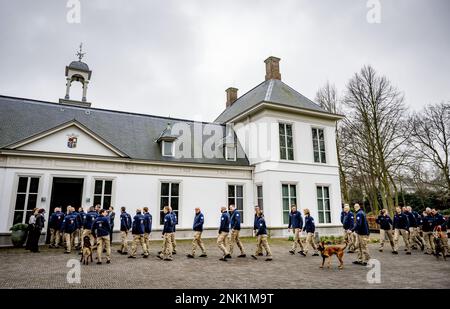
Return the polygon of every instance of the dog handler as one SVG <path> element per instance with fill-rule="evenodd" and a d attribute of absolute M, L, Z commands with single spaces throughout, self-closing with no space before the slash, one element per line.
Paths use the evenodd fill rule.
<path fill-rule="evenodd" d="M 357 241 L 358 245 L 357 250 L 358 253 L 357 260 L 352 263 L 355 264 L 366 266 L 370 258 L 369 252 L 368 251 L 367 244 L 370 232 L 369 233 L 369 228 L 365 213 L 361 208 L 359 204 L 354 204 L 354 208 L 356 212 L 356 222 L 353 230 L 357 235 Z"/>
<path fill-rule="evenodd" d="M 103 244 L 106 248 L 106 262 L 108 265 L 111 261 L 110 233 L 111 228 L 110 227 L 110 221 L 107 216 L 107 212 L 105 209 L 101 209 L 97 218 L 92 227 L 91 231 L 93 236 L 97 241 L 97 253 L 98 259 L 97 264 L 102 264 L 102 260 Z"/>

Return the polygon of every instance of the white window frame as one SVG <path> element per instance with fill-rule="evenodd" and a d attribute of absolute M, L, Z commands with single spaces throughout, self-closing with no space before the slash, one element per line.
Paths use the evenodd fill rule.
<path fill-rule="evenodd" d="M 237 149 L 236 145 L 225 145 L 225 159 L 228 161 L 236 161 L 237 159 Z M 229 152 L 228 150 L 229 148 L 233 148 L 234 156 L 232 157 L 229 156 Z"/>
<path fill-rule="evenodd" d="M 175 141 L 164 141 L 163 139 L 161 147 L 162 155 L 164 157 L 175 157 Z M 171 154 L 166 154 L 165 151 L 165 143 L 172 143 L 171 152 Z"/>
<path fill-rule="evenodd" d="M 105 185 L 105 181 L 110 181 L 112 182 L 111 187 L 111 194 L 108 194 L 106 195 L 111 197 L 110 202 L 111 207 L 114 203 L 115 182 L 115 180 L 114 178 L 110 178 L 94 177 L 93 180 L 92 200 L 91 200 L 93 205 L 95 202 L 95 196 L 101 196 L 101 201 L 100 205 L 103 207 L 104 202 L 104 198 L 105 194 L 104 195 Z M 95 185 L 96 181 L 102 181 L 102 190 L 101 194 L 96 194 L 95 191 Z"/>
<path fill-rule="evenodd" d="M 25 194 L 24 210 L 16 210 L 18 211 L 22 211 L 23 215 L 22 222 L 17 223 L 22 223 L 29 224 L 26 222 L 27 206 L 30 192 L 29 191 L 31 182 L 31 178 L 38 178 L 39 180 L 38 189 L 36 199 L 36 203 L 35 207 L 38 207 L 41 195 L 41 191 L 43 185 L 41 181 L 43 179 L 42 174 L 37 175 L 29 174 L 16 174 L 16 179 L 14 184 L 15 188 L 13 192 L 13 196 L 11 200 L 12 208 L 11 226 L 14 222 L 14 220 L 16 209 L 16 200 L 18 194 L 23 194 L 23 192 L 18 192 L 18 187 L 20 178 L 28 178 L 27 182 L 27 186 Z"/>
<path fill-rule="evenodd" d="M 280 187 L 281 189 L 281 204 L 282 218 L 282 222 L 284 225 L 288 225 L 288 222 L 284 223 L 284 215 L 286 212 L 289 213 L 291 208 L 291 205 L 294 204 L 296 205 L 298 210 L 300 210 L 300 209 L 297 204 L 299 196 L 298 183 L 290 182 L 282 182 Z M 283 194 L 283 188 L 284 184 L 288 186 L 288 197 L 289 201 L 287 210 L 284 210 L 283 205 L 283 200 L 285 197 Z M 291 189 L 290 190 L 291 185 L 295 187 L 296 194 L 295 199 L 295 203 L 292 202 Z"/>
<path fill-rule="evenodd" d="M 172 184 L 178 184 L 178 197 L 178 208 L 176 211 L 177 217 L 177 221 L 180 222 L 180 217 L 182 213 L 181 211 L 182 183 L 180 180 L 164 179 L 159 180 L 158 200 L 157 204 L 159 205 L 158 214 L 159 219 L 158 222 L 160 226 L 164 226 L 161 223 L 162 217 L 162 213 L 165 205 L 162 205 L 161 202 L 162 197 L 167 197 L 169 202 L 169 206 L 171 206 L 171 202 L 172 196 L 171 192 Z M 162 185 L 168 183 L 169 185 L 169 192 L 168 190 L 169 195 L 161 195 Z"/>
<path fill-rule="evenodd" d="M 295 151 L 294 127 L 294 123 L 285 121 L 279 121 L 278 124 L 278 143 L 280 140 L 280 136 L 281 134 L 279 126 L 280 124 L 284 126 L 285 136 L 285 145 L 283 149 L 286 151 L 286 158 L 284 159 L 282 158 L 281 153 L 282 147 L 280 142 L 279 144 L 279 148 L 278 150 L 280 161 L 288 161 L 290 162 L 295 161 L 296 156 Z M 289 160 L 289 156 L 288 149 L 289 149 L 287 141 L 288 136 L 286 133 L 287 131 L 286 126 L 291 126 L 292 138 L 292 152 L 293 158 Z"/>
<path fill-rule="evenodd" d="M 325 134 L 326 132 L 325 128 L 321 127 L 313 127 L 315 126 L 311 127 L 311 136 L 313 149 L 313 162 L 316 163 L 323 164 L 327 164 L 327 153 L 326 138 Z M 313 130 L 317 130 L 317 138 L 319 157 L 319 161 L 317 162 L 315 161 L 314 154 L 314 144 L 315 140 L 314 137 Z M 320 146 L 319 130 L 322 130 L 323 132 L 323 140 L 325 148 L 323 152 Z M 324 157 L 322 159 L 322 152 L 324 153 Z"/>
<path fill-rule="evenodd" d="M 320 224 L 331 224 L 333 220 L 332 221 L 331 202 L 331 186 L 328 184 L 316 184 L 316 193 L 317 213 L 317 222 Z M 319 197 L 317 193 L 319 187 L 322 191 L 322 196 L 321 201 L 322 199 L 323 210 L 319 210 Z M 328 198 L 324 197 L 324 187 L 328 188 Z M 323 213 L 324 222 L 320 222 L 320 213 Z M 325 206 L 325 200 L 328 200 L 329 209 L 327 210 Z M 330 217 L 330 222 L 326 222 L 327 218 L 326 214 L 329 213 Z"/>
<path fill-rule="evenodd" d="M 264 208 L 264 194 L 263 190 L 264 190 L 263 184 L 260 183 L 255 185 L 256 189 L 256 205 L 258 205 L 262 211 Z M 261 187 L 261 192 L 262 196 L 259 196 L 258 193 L 258 188 Z M 261 203 L 260 205 L 260 201 L 261 199 Z"/>
<path fill-rule="evenodd" d="M 246 192 L 245 191 L 245 184 L 243 183 L 227 183 L 226 190 L 226 205 L 229 206 L 229 200 L 230 198 L 234 198 L 235 203 L 234 204 L 237 212 L 238 210 L 241 216 L 241 224 L 245 223 L 244 222 L 245 216 L 244 218 L 245 201 Z M 238 209 L 237 201 L 238 197 L 237 196 L 237 192 L 236 187 L 241 185 L 242 189 L 242 209 Z M 229 186 L 234 186 L 234 197 L 230 197 L 229 194 Z"/>

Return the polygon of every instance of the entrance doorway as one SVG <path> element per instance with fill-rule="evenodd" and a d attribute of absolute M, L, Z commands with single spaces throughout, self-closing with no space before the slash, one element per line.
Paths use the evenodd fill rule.
<path fill-rule="evenodd" d="M 51 196 L 50 205 L 49 215 L 51 215 L 56 207 L 61 207 L 61 212 L 66 213 L 68 204 L 78 209 L 82 204 L 82 198 L 84 179 L 80 178 L 70 178 L 54 177 L 53 179 Z M 49 231 L 47 231 L 47 243 L 49 243 L 50 235 Z"/>

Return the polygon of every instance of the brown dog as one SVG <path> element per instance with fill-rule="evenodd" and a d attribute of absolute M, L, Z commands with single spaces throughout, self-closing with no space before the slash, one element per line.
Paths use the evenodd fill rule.
<path fill-rule="evenodd" d="M 319 250 L 323 259 L 322 264 L 319 268 L 323 268 L 325 263 L 326 259 L 328 259 L 328 264 L 327 268 L 331 268 L 331 257 L 332 255 L 336 255 L 340 263 L 339 265 L 339 269 L 343 269 L 343 258 L 345 250 L 347 246 L 346 242 L 344 247 L 340 246 L 332 245 L 328 246 L 327 247 L 323 241 L 321 241 L 318 246 L 318 250 Z"/>
<path fill-rule="evenodd" d="M 88 265 L 89 263 L 89 259 L 92 263 L 93 261 L 91 244 L 89 236 L 85 236 L 83 240 L 82 255 L 80 262 L 82 262 L 82 264 Z"/>

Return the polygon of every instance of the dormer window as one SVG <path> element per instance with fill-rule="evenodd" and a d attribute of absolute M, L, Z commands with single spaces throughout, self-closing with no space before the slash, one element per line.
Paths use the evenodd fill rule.
<path fill-rule="evenodd" d="M 175 155 L 175 145 L 174 141 L 167 141 L 163 140 L 161 150 L 162 148 L 162 156 L 169 157 L 174 157 Z"/>
<path fill-rule="evenodd" d="M 174 157 L 175 155 L 175 142 L 177 138 L 176 136 L 172 135 L 170 122 L 168 123 L 166 128 L 162 131 L 159 137 L 155 142 L 159 143 L 161 146 L 161 153 L 163 157 Z"/>
<path fill-rule="evenodd" d="M 225 157 L 227 161 L 236 161 L 237 153 L 236 155 L 237 150 L 235 144 L 227 144 L 225 148 Z"/>

